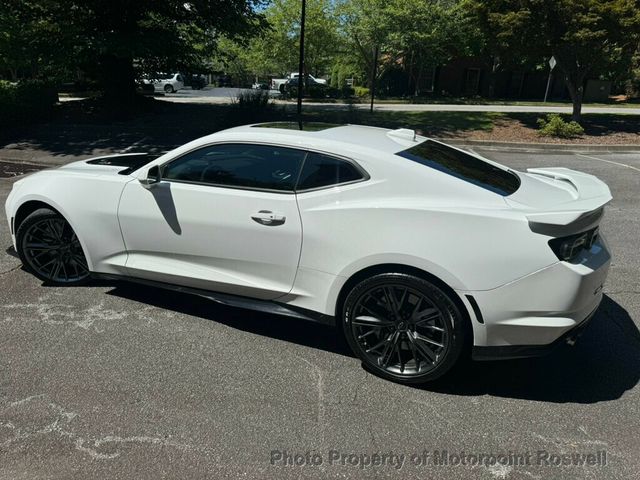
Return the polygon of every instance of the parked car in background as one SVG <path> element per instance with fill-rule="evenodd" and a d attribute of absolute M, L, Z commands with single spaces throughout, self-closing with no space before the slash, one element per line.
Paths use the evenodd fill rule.
<path fill-rule="evenodd" d="M 252 89 L 259 90 L 269 90 L 270 88 L 269 84 L 267 83 L 262 82 L 258 82 L 253 84 L 252 85 Z"/>
<path fill-rule="evenodd" d="M 197 74 L 184 74 L 184 86 L 190 87 L 194 90 L 198 90 L 202 89 L 207 86 L 208 82 L 205 75 Z"/>
<path fill-rule="evenodd" d="M 299 73 L 290 73 L 286 78 L 276 79 L 271 79 L 271 89 L 280 91 L 282 94 L 283 90 L 283 85 L 292 80 L 297 80 Z M 318 79 L 311 75 L 307 75 L 308 84 L 327 85 L 327 81 L 324 79 Z"/>
<path fill-rule="evenodd" d="M 182 74 L 178 73 L 172 74 L 160 74 L 156 76 L 149 76 L 143 80 L 143 83 L 153 85 L 156 92 L 173 93 L 184 88 L 184 78 Z"/>
<path fill-rule="evenodd" d="M 225 74 L 218 76 L 217 83 L 218 87 L 232 87 L 233 85 L 231 76 Z"/>
<path fill-rule="evenodd" d="M 305 97 L 319 98 L 336 97 L 338 91 L 325 84 L 317 83 L 316 81 L 309 78 L 306 84 L 303 92 Z M 295 77 L 288 80 L 283 84 L 280 85 L 280 93 L 284 95 L 293 96 L 297 95 L 299 78 Z"/>

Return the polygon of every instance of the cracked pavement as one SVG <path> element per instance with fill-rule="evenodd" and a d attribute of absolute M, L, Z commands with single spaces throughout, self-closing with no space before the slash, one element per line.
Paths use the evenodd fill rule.
<path fill-rule="evenodd" d="M 9 231 L 2 220 L 0 238 L 7 254 L 0 255 L 0 479 L 173 478 L 384 478 L 398 475 L 407 478 L 543 479 L 637 478 L 640 467 L 640 333 L 640 259 L 637 252 L 640 229 L 640 172 L 622 165 L 640 168 L 640 154 L 537 154 L 485 150 L 482 154 L 518 169 L 536 166 L 565 166 L 597 175 L 608 183 L 614 196 L 601 227 L 614 254 L 603 305 L 576 347 L 562 349 L 540 359 L 470 364 L 436 383 L 422 388 L 403 387 L 369 375 L 336 339 L 333 329 L 265 314 L 224 307 L 199 298 L 127 283 L 97 283 L 75 288 L 49 288 L 21 269 L 18 259 L 11 255 Z M 503 454 L 545 451 L 560 455 L 606 451 L 607 466 L 488 465 L 484 466 L 419 466 L 410 457 L 426 450 L 488 454 Z M 357 456 L 379 454 L 406 455 L 401 470 L 394 465 L 366 466 L 330 461 L 330 450 Z M 288 466 L 270 464 L 273 451 L 321 455 L 322 465 Z M 4 200 L 14 179 L 0 179 L 0 196 Z"/>

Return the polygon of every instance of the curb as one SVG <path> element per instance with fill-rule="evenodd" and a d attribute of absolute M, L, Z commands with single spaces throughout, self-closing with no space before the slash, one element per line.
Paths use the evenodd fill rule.
<path fill-rule="evenodd" d="M 456 146 L 479 147 L 487 149 L 521 151 L 539 151 L 572 152 L 593 153 L 597 152 L 604 153 L 618 153 L 623 152 L 640 153 L 640 144 L 636 145 L 577 144 L 561 144 L 539 143 L 505 142 L 464 139 L 456 139 L 440 138 L 437 140 Z"/>

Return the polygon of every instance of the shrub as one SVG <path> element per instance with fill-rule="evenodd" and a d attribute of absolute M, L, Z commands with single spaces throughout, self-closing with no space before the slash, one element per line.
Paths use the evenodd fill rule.
<path fill-rule="evenodd" d="M 354 86 L 354 92 L 356 97 L 364 97 L 369 95 L 370 93 L 370 89 L 365 87 L 356 86 L 355 88 Z"/>
<path fill-rule="evenodd" d="M 353 97 L 355 93 L 355 89 L 347 85 L 346 85 L 341 88 L 340 94 L 341 98 L 347 99 Z"/>
<path fill-rule="evenodd" d="M 225 126 L 233 126 L 251 123 L 263 122 L 272 118 L 276 109 L 275 104 L 268 91 L 262 90 L 243 90 L 234 98 L 232 98 L 232 106 L 224 120 Z"/>
<path fill-rule="evenodd" d="M 233 102 L 236 107 L 240 109 L 244 109 L 256 111 L 262 111 L 271 109 L 273 105 L 273 102 L 268 91 L 263 90 L 244 90 L 239 93 Z"/>
<path fill-rule="evenodd" d="M 549 114 L 544 118 L 539 118 L 537 122 L 540 128 L 537 134 L 544 136 L 548 136 L 564 138 L 572 138 L 584 134 L 584 129 L 580 124 L 574 121 L 567 122 L 558 114 Z"/>
<path fill-rule="evenodd" d="M 28 80 L 15 83 L 0 81 L 0 126 L 13 126 L 17 124 L 23 124 L 34 123 L 41 120 L 47 119 L 50 115 L 56 102 L 58 101 L 57 91 L 52 85 L 45 82 L 34 80 Z"/>

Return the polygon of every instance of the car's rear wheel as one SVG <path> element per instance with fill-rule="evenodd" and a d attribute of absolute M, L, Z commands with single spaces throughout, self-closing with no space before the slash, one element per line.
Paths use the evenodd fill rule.
<path fill-rule="evenodd" d="M 448 371 L 456 363 L 463 349 L 466 331 L 464 319 L 452 298 L 439 287 L 422 278 L 402 273 L 381 273 L 356 284 L 346 297 L 342 310 L 342 323 L 345 336 L 352 349 L 368 369 L 381 376 L 401 383 L 416 384 L 434 380 Z"/>
<path fill-rule="evenodd" d="M 173 93 L 174 91 L 174 89 L 172 85 L 168 84 L 167 83 L 164 87 L 164 92 L 167 93 Z"/>
<path fill-rule="evenodd" d="M 89 269 L 80 243 L 77 236 L 67 221 L 59 214 L 53 210 L 42 208 L 31 213 L 18 227 L 16 237 L 19 256 L 24 266 L 41 280 L 54 284 L 65 285 L 79 284 L 89 278 Z"/>

